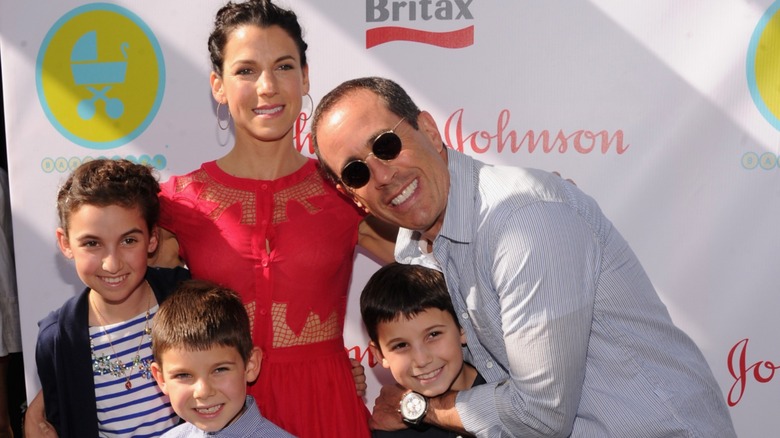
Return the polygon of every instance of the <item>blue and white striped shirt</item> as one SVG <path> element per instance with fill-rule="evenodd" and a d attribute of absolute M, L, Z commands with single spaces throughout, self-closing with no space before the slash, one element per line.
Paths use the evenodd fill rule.
<path fill-rule="evenodd" d="M 692 340 L 673 324 L 669 315 L 632 250 L 590 197 L 555 175 L 535 170 L 487 165 L 448 148 L 450 191 L 443 226 L 433 245 L 433 255 L 442 268 L 459 318 L 468 336 L 468 359 L 490 383 L 458 393 L 456 407 L 466 429 L 479 436 L 566 437 L 736 437 L 723 395 L 704 358 Z M 401 229 L 395 253 L 399 262 L 420 260 L 419 233 Z"/>
<path fill-rule="evenodd" d="M 117 356 L 122 362 L 125 374 L 115 375 L 93 365 L 93 372 L 97 406 L 98 428 L 101 437 L 115 438 L 130 437 L 137 438 L 158 437 L 178 423 L 178 418 L 172 408 L 168 397 L 162 393 L 147 367 L 152 362 L 151 337 L 143 331 L 146 325 L 146 311 L 128 321 L 111 325 L 90 327 L 89 331 L 94 353 L 98 358 L 106 358 L 112 367 L 117 365 Z M 142 360 L 141 369 L 132 363 L 137 353 Z M 150 311 L 150 327 L 158 307 L 154 306 Z M 126 388 L 127 376 L 130 376 L 131 389 Z"/>

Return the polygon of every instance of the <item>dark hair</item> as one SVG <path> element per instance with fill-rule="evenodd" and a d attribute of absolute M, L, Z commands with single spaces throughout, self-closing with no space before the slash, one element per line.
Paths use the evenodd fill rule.
<path fill-rule="evenodd" d="M 213 71 L 221 77 L 223 73 L 224 51 L 230 33 L 239 27 L 246 25 L 252 25 L 262 28 L 267 28 L 275 25 L 285 30 L 298 46 L 301 66 L 307 66 L 306 51 L 308 46 L 302 36 L 302 30 L 296 15 L 293 11 L 284 9 L 275 5 L 269 0 L 248 0 L 240 3 L 229 2 L 218 11 L 215 18 L 214 28 L 208 39 L 208 47 Z"/>
<path fill-rule="evenodd" d="M 191 351 L 202 351 L 218 346 L 232 347 L 236 348 L 244 361 L 248 360 L 254 347 L 252 341 L 248 314 L 238 294 L 232 290 L 204 280 L 188 280 L 181 283 L 171 295 L 161 305 L 155 317 L 152 333 L 152 347 L 154 360 L 161 365 L 161 354 L 173 348 Z"/>
<path fill-rule="evenodd" d="M 82 164 L 72 172 L 58 191 L 57 200 L 57 208 L 59 224 L 67 236 L 69 229 L 69 220 L 72 214 L 85 205 L 91 205 L 101 207 L 116 205 L 126 208 L 138 207 L 146 222 L 150 232 L 157 223 L 160 215 L 160 206 L 158 196 L 160 187 L 151 167 L 126 160 L 96 159 Z"/>
<path fill-rule="evenodd" d="M 457 317 L 442 273 L 436 270 L 417 265 L 409 265 L 393 262 L 381 268 L 373 274 L 363 289 L 360 299 L 360 307 L 362 318 L 370 339 L 378 345 L 378 337 L 377 330 L 378 324 L 393 321 L 400 317 L 411 318 L 424 311 L 433 308 L 448 312 L 452 315 L 457 327 L 461 327 Z"/>
<path fill-rule="evenodd" d="M 416 131 L 419 127 L 417 120 L 420 113 L 420 109 L 402 87 L 392 80 L 378 77 L 364 77 L 343 82 L 324 96 L 316 108 L 312 121 L 311 137 L 314 148 L 326 178 L 335 183 L 339 183 L 339 177 L 334 171 L 323 159 L 320 153 L 317 137 L 317 128 L 322 117 L 344 98 L 361 90 L 365 90 L 374 93 L 384 101 L 388 110 L 396 115 L 405 119 Z"/>

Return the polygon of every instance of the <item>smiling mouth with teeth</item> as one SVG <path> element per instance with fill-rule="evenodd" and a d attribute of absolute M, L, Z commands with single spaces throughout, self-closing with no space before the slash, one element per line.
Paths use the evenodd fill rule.
<path fill-rule="evenodd" d="M 274 114 L 282 111 L 283 107 L 279 106 L 271 109 L 254 109 L 253 112 L 258 115 L 265 115 Z"/>
<path fill-rule="evenodd" d="M 416 378 L 419 380 L 428 380 L 433 378 L 437 376 L 442 370 L 442 368 L 439 368 L 431 372 L 424 374 L 417 375 Z"/>
<path fill-rule="evenodd" d="M 394 206 L 398 206 L 409 198 L 413 194 L 416 189 L 418 185 L 418 181 L 415 179 L 412 183 L 405 188 L 398 196 L 391 200 L 391 204 Z"/>
<path fill-rule="evenodd" d="M 196 411 L 203 414 L 212 414 L 217 412 L 221 409 L 222 405 L 218 405 L 212 406 L 208 408 L 196 408 Z"/>
<path fill-rule="evenodd" d="M 122 282 L 126 277 L 127 276 L 123 276 L 119 277 L 102 277 L 103 281 L 109 284 L 117 284 Z"/>

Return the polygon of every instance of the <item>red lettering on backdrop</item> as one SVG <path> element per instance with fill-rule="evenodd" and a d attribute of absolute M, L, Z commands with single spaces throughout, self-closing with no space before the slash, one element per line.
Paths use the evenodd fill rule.
<path fill-rule="evenodd" d="M 745 338 L 734 345 L 730 351 L 728 357 L 728 369 L 730 373 L 735 380 L 728 393 L 727 402 L 730 407 L 736 406 L 740 401 L 745 392 L 750 375 L 759 383 L 767 383 L 773 379 L 776 370 L 780 368 L 780 365 L 776 365 L 770 361 L 759 361 L 747 366 L 747 348 L 749 339 Z M 762 369 L 769 371 L 765 376 L 761 374 Z"/>
<path fill-rule="evenodd" d="M 361 351 L 361 346 L 355 346 L 346 350 L 350 357 L 357 360 L 363 364 L 366 357 L 367 361 L 364 363 L 370 368 L 372 368 L 378 364 L 376 358 L 368 347 L 366 347 Z"/>
<path fill-rule="evenodd" d="M 588 130 L 578 130 L 568 134 L 561 129 L 551 138 L 550 130 L 527 130 L 522 138 L 518 139 L 518 132 L 513 129 L 508 129 L 511 116 L 510 111 L 505 109 L 500 112 L 497 121 L 495 132 L 483 130 L 466 134 L 463 127 L 464 109 L 461 108 L 453 113 L 447 120 L 445 124 L 445 142 L 453 148 L 461 152 L 471 151 L 478 154 L 483 154 L 493 150 L 501 154 L 508 146 L 511 153 L 517 153 L 524 145 L 529 153 L 534 153 L 540 145 L 544 154 L 556 151 L 560 153 L 567 153 L 570 149 L 579 154 L 589 154 L 595 151 L 605 155 L 614 147 L 614 151 L 619 155 L 624 154 L 630 145 L 624 143 L 624 134 L 621 129 L 611 133 L 605 130 L 595 132 Z"/>
<path fill-rule="evenodd" d="M 305 128 L 310 117 L 305 113 L 301 112 L 296 120 L 294 127 L 294 140 L 296 149 L 300 152 L 304 152 L 303 149 L 305 145 L 308 145 L 308 154 L 314 154 L 314 148 L 311 139 L 310 131 L 303 135 Z"/>
<path fill-rule="evenodd" d="M 529 153 L 534 153 L 540 145 L 545 154 L 553 152 L 566 153 L 571 149 L 580 154 L 589 154 L 598 151 L 605 156 L 613 145 L 616 154 L 621 155 L 631 146 L 624 143 L 624 134 L 622 130 L 618 130 L 611 134 L 605 130 L 595 132 L 588 130 L 578 130 L 568 134 L 561 130 L 551 138 L 550 130 L 527 130 L 519 142 L 517 131 L 508 128 L 511 115 L 510 111 L 505 109 L 500 112 L 497 121 L 495 133 L 484 130 L 465 134 L 463 126 L 464 109 L 458 109 L 445 122 L 445 142 L 455 149 L 461 152 L 468 150 L 478 154 L 484 154 L 492 149 L 501 154 L 508 146 L 511 153 L 517 153 L 525 145 Z M 311 132 L 305 132 L 310 116 L 302 112 L 296 120 L 294 127 L 295 132 L 294 139 L 296 149 L 300 152 L 314 154 L 314 147 L 311 140 Z"/>

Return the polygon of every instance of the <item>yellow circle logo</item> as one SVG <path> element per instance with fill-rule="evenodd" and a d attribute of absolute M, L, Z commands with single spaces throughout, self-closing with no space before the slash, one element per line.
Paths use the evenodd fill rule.
<path fill-rule="evenodd" d="M 780 13 L 780 1 L 776 1 L 764 14 L 755 29 L 749 45 L 747 61 L 747 69 L 748 83 L 752 99 L 764 118 L 780 131 Z"/>
<path fill-rule="evenodd" d="M 116 5 L 102 4 L 90 4 L 74 9 L 58 20 L 45 37 L 37 58 L 36 73 L 38 97 L 47 117 L 63 136 L 77 144 L 94 149 L 107 149 L 120 146 L 132 140 L 146 129 L 158 111 L 164 91 L 165 77 L 164 61 L 158 42 L 147 25 L 131 12 Z"/>

